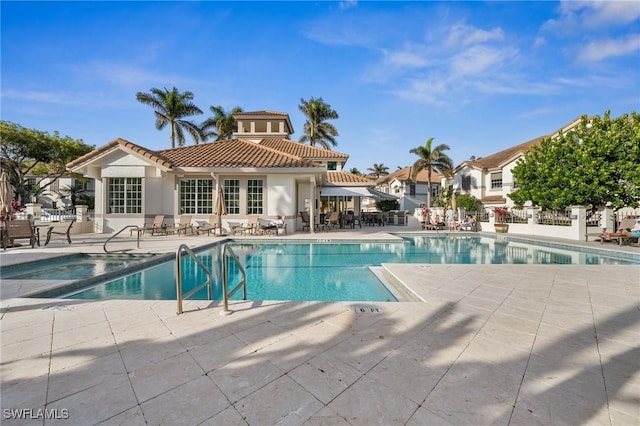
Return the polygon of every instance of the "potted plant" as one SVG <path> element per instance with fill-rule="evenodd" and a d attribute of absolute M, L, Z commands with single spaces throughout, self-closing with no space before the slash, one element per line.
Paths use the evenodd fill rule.
<path fill-rule="evenodd" d="M 506 207 L 498 207 L 494 209 L 495 221 L 494 226 L 496 233 L 508 233 L 509 225 L 505 221 L 508 211 Z"/>

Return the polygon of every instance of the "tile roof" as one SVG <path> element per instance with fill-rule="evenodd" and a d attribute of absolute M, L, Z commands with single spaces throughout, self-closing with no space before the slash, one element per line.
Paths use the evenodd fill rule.
<path fill-rule="evenodd" d="M 162 155 L 121 138 L 118 138 L 70 162 L 66 164 L 67 169 L 71 169 L 78 166 L 87 161 L 120 146 L 132 151 L 141 156 L 159 164 L 160 166 L 171 169 L 173 165 L 169 160 Z"/>
<path fill-rule="evenodd" d="M 479 159 L 474 161 L 466 161 L 457 167 L 467 165 L 481 169 L 486 169 L 499 168 L 507 161 L 521 155 L 531 147 L 540 143 L 544 138 L 555 137 L 559 134 L 560 131 L 566 132 L 581 122 L 581 117 L 578 117 L 560 128 L 554 132 L 550 134 L 542 136 L 536 138 L 520 144 Z"/>
<path fill-rule="evenodd" d="M 266 146 L 287 153 L 309 159 L 327 159 L 346 160 L 350 157 L 346 154 L 326 149 L 314 147 L 300 142 L 293 141 L 289 139 L 281 138 L 271 138 L 260 141 L 260 145 Z"/>
<path fill-rule="evenodd" d="M 325 183 L 338 184 L 361 184 L 374 185 L 376 182 L 366 177 L 343 171 L 326 171 Z"/>
<path fill-rule="evenodd" d="M 413 167 L 409 166 L 396 171 L 385 176 L 380 177 L 376 182 L 379 185 L 385 184 L 389 182 L 394 179 L 405 182 L 414 182 L 411 177 Z M 421 170 L 417 175 L 415 180 L 416 184 L 418 182 L 426 183 L 428 181 L 427 177 L 429 173 L 425 170 Z M 431 183 L 437 183 L 441 182 L 442 177 L 439 173 L 433 172 L 431 174 Z"/>
<path fill-rule="evenodd" d="M 204 167 L 227 168 L 241 168 L 245 167 L 254 168 L 318 168 L 322 167 L 319 163 L 294 155 L 274 149 L 264 145 L 242 139 L 230 139 L 214 142 L 158 151 L 158 154 L 166 158 L 178 167 Z"/>
<path fill-rule="evenodd" d="M 501 167 L 505 162 L 522 154 L 530 148 L 531 146 L 538 145 L 545 136 L 534 139 L 487 156 L 474 161 L 468 161 L 464 162 L 459 166 L 466 165 L 481 169 L 489 169 Z"/>

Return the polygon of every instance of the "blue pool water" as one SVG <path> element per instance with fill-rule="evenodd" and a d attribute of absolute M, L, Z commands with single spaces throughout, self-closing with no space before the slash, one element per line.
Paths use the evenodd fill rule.
<path fill-rule="evenodd" d="M 638 258 L 609 256 L 589 250 L 568 246 L 537 245 L 515 239 L 497 239 L 488 237 L 443 235 L 439 236 L 405 236 L 401 242 L 317 243 L 313 242 L 261 243 L 233 243 L 232 247 L 245 267 L 247 276 L 247 299 L 254 300 L 348 301 L 391 301 L 395 299 L 388 289 L 376 278 L 369 268 L 384 263 L 509 264 L 526 263 L 551 264 L 638 264 Z M 70 298 L 93 299 L 176 299 L 175 278 L 175 262 L 168 262 L 69 296 Z M 217 245 L 197 254 L 203 263 L 214 271 L 214 300 L 221 300 L 220 273 L 221 245 Z M 187 257 L 182 263 L 184 292 L 204 282 L 205 276 Z M 206 291 L 202 290 L 192 298 L 206 299 Z M 232 275 L 230 287 L 239 280 L 237 272 Z M 240 298 L 239 292 L 234 298 Z"/>
<path fill-rule="evenodd" d="M 0 277 L 3 279 L 12 279 L 19 280 L 23 279 L 36 280 L 75 280 L 83 278 L 89 278 L 121 270 L 132 265 L 138 264 L 144 261 L 148 260 L 149 256 L 115 256 L 80 254 L 62 256 L 42 261 L 28 262 L 0 267 Z"/>

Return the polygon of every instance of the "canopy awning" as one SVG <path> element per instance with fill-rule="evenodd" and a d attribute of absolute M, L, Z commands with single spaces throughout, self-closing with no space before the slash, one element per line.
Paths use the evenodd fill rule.
<path fill-rule="evenodd" d="M 366 187 L 351 187 L 329 186 L 321 187 L 321 196 L 339 196 L 362 197 L 367 197 L 382 200 L 397 200 L 397 197 Z"/>

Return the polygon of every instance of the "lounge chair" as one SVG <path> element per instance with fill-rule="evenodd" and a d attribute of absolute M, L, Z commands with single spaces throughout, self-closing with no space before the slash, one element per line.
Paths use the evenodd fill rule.
<path fill-rule="evenodd" d="M 199 235 L 206 232 L 209 237 L 212 231 L 215 235 L 217 229 L 222 234 L 223 229 L 220 224 L 219 215 L 214 214 L 210 216 L 208 221 L 204 221 L 198 220 L 195 222 L 198 224 L 195 229 L 197 235 Z"/>
<path fill-rule="evenodd" d="M 69 244 L 71 244 L 71 240 L 70 233 L 72 227 L 76 220 L 74 219 L 63 229 L 65 230 L 58 230 L 56 229 L 61 229 L 54 226 L 50 226 L 47 232 L 47 235 L 46 240 L 44 245 L 47 246 L 50 241 L 52 235 L 65 235 Z"/>
<path fill-rule="evenodd" d="M 287 233 L 286 228 L 286 224 L 283 220 L 281 224 L 273 222 L 275 221 L 264 219 L 258 219 L 259 224 L 257 230 L 256 228 L 256 233 L 266 234 L 273 235 L 278 235 L 281 229 L 286 236 Z"/>
<path fill-rule="evenodd" d="M 182 215 L 178 224 L 176 225 L 170 225 L 163 228 L 164 235 L 171 233 L 177 233 L 175 234 L 183 233 L 186 235 L 186 230 L 191 230 L 191 234 L 194 234 L 193 226 L 191 222 L 192 220 L 192 215 Z"/>
<path fill-rule="evenodd" d="M 600 236 L 600 242 L 603 243 L 606 241 L 612 241 L 616 240 L 620 246 L 626 243 L 630 243 L 635 237 L 626 232 L 622 232 L 634 227 L 636 222 L 636 218 L 626 217 L 620 223 L 618 227 L 616 232 L 603 232 Z"/>
<path fill-rule="evenodd" d="M 138 233 L 141 235 L 148 231 L 153 235 L 156 233 L 161 233 L 164 225 L 164 221 L 165 215 L 156 215 L 153 222 L 150 224 L 144 224 L 142 228 L 138 228 Z M 131 235 L 135 229 L 132 229 L 130 233 Z"/>
<path fill-rule="evenodd" d="M 37 241 L 37 238 L 34 229 L 33 223 L 29 220 L 12 220 L 8 221 L 5 221 L 5 226 L 4 230 L 5 234 L 2 243 L 3 248 L 5 249 L 9 246 L 13 246 L 15 240 L 22 239 L 29 239 L 29 243 L 33 249 Z"/>

